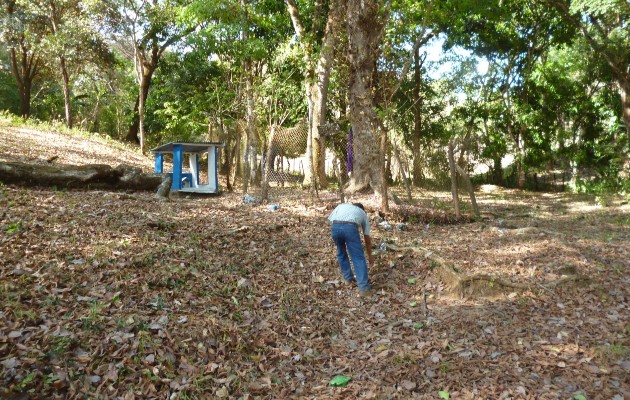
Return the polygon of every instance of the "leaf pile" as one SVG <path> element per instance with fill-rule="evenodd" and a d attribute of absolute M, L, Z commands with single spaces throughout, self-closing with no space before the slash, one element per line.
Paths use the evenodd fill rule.
<path fill-rule="evenodd" d="M 374 231 L 375 243 L 384 238 L 403 244 L 422 243 L 471 272 L 481 270 L 522 281 L 543 282 L 566 272 L 569 264 L 593 277 L 588 286 L 508 293 L 497 298 L 451 299 L 441 282 L 431 280 L 431 263 L 412 254 L 377 252 L 378 261 L 370 276 L 381 289 L 371 302 L 360 299 L 356 288 L 341 283 L 326 219 L 328 210 L 287 203 L 276 212 L 243 203 L 237 194 L 199 200 L 155 201 L 151 195 L 98 192 L 31 190 L 3 186 L 0 207 L 1 290 L 0 339 L 1 385 L 14 393 L 28 393 L 34 397 L 177 398 L 383 398 L 437 397 L 441 391 L 453 398 L 491 398 L 508 397 L 567 398 L 578 392 L 592 398 L 628 395 L 628 254 L 627 209 L 568 213 L 537 219 L 538 231 L 521 235 L 495 226 L 496 221 L 453 226 L 410 225 L 406 231 Z M 337 375 L 352 377 L 346 386 L 336 387 L 328 384 Z M 428 313 L 422 311 L 422 290 L 427 295 Z M 534 217 L 520 221 L 532 224 Z"/>
<path fill-rule="evenodd" d="M 68 399 L 89 398 L 134 399 L 148 398 L 303 399 L 517 398 L 560 399 L 629 398 L 630 340 L 629 310 L 630 209 L 626 203 L 603 208 L 593 198 L 563 194 L 538 194 L 505 190 L 479 193 L 478 203 L 490 219 L 466 224 L 444 225 L 408 218 L 403 229 L 396 228 L 406 210 L 394 208 L 391 229 L 372 222 L 376 260 L 369 277 L 379 289 L 372 299 L 359 298 L 357 288 L 342 282 L 326 218 L 335 204 L 334 193 L 320 192 L 320 200 L 311 206 L 307 194 L 297 191 L 275 192 L 278 209 L 272 212 L 263 204 L 244 204 L 242 195 L 227 193 L 216 198 L 157 201 L 152 194 L 32 189 L 0 185 L 0 397 Z M 422 246 L 457 266 L 463 277 L 481 273 L 491 278 L 484 285 L 497 288 L 499 280 L 518 283 L 527 289 L 502 288 L 486 298 L 466 291 L 463 298 L 450 296 L 449 283 L 439 279 L 434 262 L 411 251 L 389 251 L 381 242 L 407 248 Z M 449 213 L 446 193 L 414 193 L 413 213 Z M 25 158 L 43 162 L 62 150 L 44 145 Z M 114 165 L 136 157 L 111 149 L 105 162 Z M 589 281 L 556 286 L 547 283 L 579 274 L 590 277 Z M 28 154 L 30 136 L 5 148 Z M 59 154 L 61 162 L 81 161 L 77 154 Z M 353 198 L 376 210 L 373 198 Z M 138 164 L 150 168 L 150 159 L 137 159 Z M 88 159 L 101 160 L 94 152 Z"/>

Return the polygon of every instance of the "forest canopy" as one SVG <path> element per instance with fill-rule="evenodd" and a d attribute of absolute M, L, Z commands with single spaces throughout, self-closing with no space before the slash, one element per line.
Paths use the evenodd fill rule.
<path fill-rule="evenodd" d="M 421 186 L 448 185 L 449 167 L 446 150 L 450 143 L 458 167 L 478 181 L 529 189 L 567 189 L 592 192 L 629 192 L 628 153 L 630 130 L 630 3 L 623 0 L 470 1 L 380 0 L 287 0 L 283 2 L 263 0 L 156 0 L 0 0 L 0 110 L 23 117 L 75 127 L 138 144 L 142 152 L 167 141 L 220 141 L 225 143 L 222 171 L 243 185 L 260 184 L 265 155 L 277 152 L 270 144 L 273 127 L 305 126 L 305 136 L 286 140 L 305 140 L 304 185 L 328 186 L 331 176 L 346 170 L 348 131 L 354 130 L 353 159 L 348 189 L 356 191 L 369 186 L 382 196 L 393 181 Z M 333 170 L 324 166 L 329 153 L 344 164 Z"/>

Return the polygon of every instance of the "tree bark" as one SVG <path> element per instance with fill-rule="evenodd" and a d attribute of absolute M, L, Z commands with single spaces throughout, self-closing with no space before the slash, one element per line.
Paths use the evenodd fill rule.
<path fill-rule="evenodd" d="M 253 74 L 253 62 L 249 57 L 244 64 L 244 70 L 246 85 L 245 89 L 246 103 L 246 142 L 243 185 L 243 193 L 247 193 L 249 186 L 255 177 L 255 173 L 257 154 L 256 147 L 257 149 L 256 118 L 254 93 L 253 82 L 254 78 Z M 242 29 L 242 40 L 246 43 L 249 37 L 249 16 L 245 13 L 245 25 Z M 241 0 L 242 9 L 246 12 L 247 0 Z"/>
<path fill-rule="evenodd" d="M 382 156 L 381 169 L 381 185 L 380 192 L 384 194 L 381 197 L 381 211 L 387 213 L 385 212 L 389 212 L 389 204 L 387 170 L 385 156 L 388 152 L 388 147 L 387 132 L 385 129 L 381 129 L 380 148 L 380 152 Z"/>
<path fill-rule="evenodd" d="M 626 142 L 630 144 L 630 78 L 619 83 L 623 119 L 625 124 L 626 132 Z M 620 174 L 622 178 L 627 179 L 630 175 L 630 158 L 628 155 L 627 148 L 626 146 L 626 151 L 622 151 L 621 156 L 621 172 Z"/>
<path fill-rule="evenodd" d="M 304 180 L 305 185 L 313 184 L 313 172 L 318 176 L 316 180 L 320 187 L 327 187 L 328 184 L 325 171 L 325 142 L 319 131 L 319 126 L 325 124 L 327 110 L 326 105 L 334 47 L 337 35 L 335 31 L 338 24 L 338 15 L 340 11 L 340 4 L 338 0 L 333 0 L 330 5 L 319 55 L 313 52 L 314 44 L 307 41 L 305 28 L 301 20 L 298 6 L 295 0 L 287 0 L 287 6 L 296 34 L 300 39 L 305 63 L 307 67 L 305 71 L 305 89 L 309 104 L 309 137 L 306 150 L 307 164 Z M 314 12 L 315 20 L 313 31 L 321 29 L 318 23 L 323 3 L 318 2 Z M 312 154 L 312 158 L 308 154 Z"/>
<path fill-rule="evenodd" d="M 379 48 L 385 22 L 381 18 L 379 4 L 374 0 L 349 0 L 347 11 L 347 29 L 349 49 L 350 71 L 349 93 L 350 113 L 350 119 L 353 131 L 353 152 L 354 156 L 353 173 L 350 180 L 349 191 L 354 192 L 371 187 L 380 197 L 387 197 L 387 193 L 383 191 L 382 168 L 383 158 L 379 151 L 380 127 L 381 123 L 375 111 L 374 96 L 375 89 L 373 79 L 377 60 L 380 53 Z"/>
<path fill-rule="evenodd" d="M 460 207 L 458 194 L 457 175 L 455 159 L 454 154 L 454 143 L 451 141 L 449 141 L 448 148 L 448 159 L 450 171 L 451 181 L 451 189 L 455 214 L 457 218 L 461 217 Z"/>
<path fill-rule="evenodd" d="M 157 68 L 158 62 L 161 55 L 160 49 L 153 47 L 151 54 L 151 58 L 147 59 L 143 50 L 138 46 L 136 49 L 137 74 L 138 78 L 139 89 L 134 110 L 134 116 L 127 135 L 127 140 L 131 142 L 135 142 L 139 144 L 143 155 L 145 152 L 145 142 L 144 121 L 146 101 L 148 97 L 153 74 Z"/>
<path fill-rule="evenodd" d="M 422 166 L 420 152 L 420 148 L 422 129 L 422 100 L 420 97 L 420 87 L 421 79 L 419 46 L 414 55 L 414 87 L 413 91 L 414 111 L 414 133 L 412 141 L 413 153 L 413 182 L 414 186 L 418 187 L 421 185 L 422 177 Z"/>
<path fill-rule="evenodd" d="M 65 118 L 67 127 L 71 129 L 73 124 L 70 95 L 69 78 L 68 68 L 66 63 L 66 59 L 64 55 L 60 55 L 59 58 L 62 81 L 62 86 L 64 98 Z M 54 36 L 59 34 L 59 27 L 58 25 L 61 19 L 60 13 L 63 12 L 58 10 L 54 2 L 49 2 L 50 10 L 50 14 L 49 16 Z"/>
<path fill-rule="evenodd" d="M 67 127 L 71 129 L 73 126 L 71 102 L 70 95 L 69 78 L 68 69 L 66 63 L 65 57 L 62 56 L 59 58 L 62 77 L 64 98 L 65 114 L 66 123 Z"/>
<path fill-rule="evenodd" d="M 410 203 L 412 201 L 411 184 L 409 179 L 405 171 L 402 160 L 399 153 L 398 146 L 392 142 L 391 145 L 393 149 L 394 155 L 399 165 L 402 178 L 406 189 L 407 198 Z"/>
<path fill-rule="evenodd" d="M 19 43 L 19 47 L 14 47 L 10 48 L 11 69 L 17 84 L 20 101 L 20 116 L 25 117 L 30 116 L 32 82 L 38 73 L 40 61 L 34 52 L 28 50 L 25 43 L 25 39 L 22 34 Z"/>
<path fill-rule="evenodd" d="M 516 159 L 517 170 L 518 188 L 521 190 L 525 189 L 526 180 L 526 176 L 524 166 L 525 158 L 526 154 L 524 142 L 523 133 L 525 130 L 525 126 L 521 125 L 520 130 L 518 134 L 516 139 L 517 149 L 517 161 Z"/>
<path fill-rule="evenodd" d="M 455 165 L 457 170 L 459 174 L 462 178 L 465 184 L 468 191 L 474 216 L 478 219 L 480 215 L 479 208 L 477 204 L 473 186 L 469 176 L 467 172 L 463 168 L 456 164 Z"/>

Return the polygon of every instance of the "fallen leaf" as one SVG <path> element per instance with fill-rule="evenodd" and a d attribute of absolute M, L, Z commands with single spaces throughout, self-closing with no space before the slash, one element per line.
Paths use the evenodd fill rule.
<path fill-rule="evenodd" d="M 340 387 L 345 387 L 351 380 L 351 376 L 337 375 L 329 381 L 329 385 L 331 386 Z"/>

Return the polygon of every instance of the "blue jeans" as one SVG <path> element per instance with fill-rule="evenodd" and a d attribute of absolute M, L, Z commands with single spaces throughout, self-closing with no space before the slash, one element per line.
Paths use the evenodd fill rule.
<path fill-rule="evenodd" d="M 333 223 L 331 231 L 333 240 L 337 247 L 337 257 L 343 278 L 347 281 L 354 280 L 349 258 L 352 260 L 359 290 L 363 291 L 372 288 L 368 283 L 368 272 L 367 263 L 365 258 L 358 226 L 350 223 Z"/>

